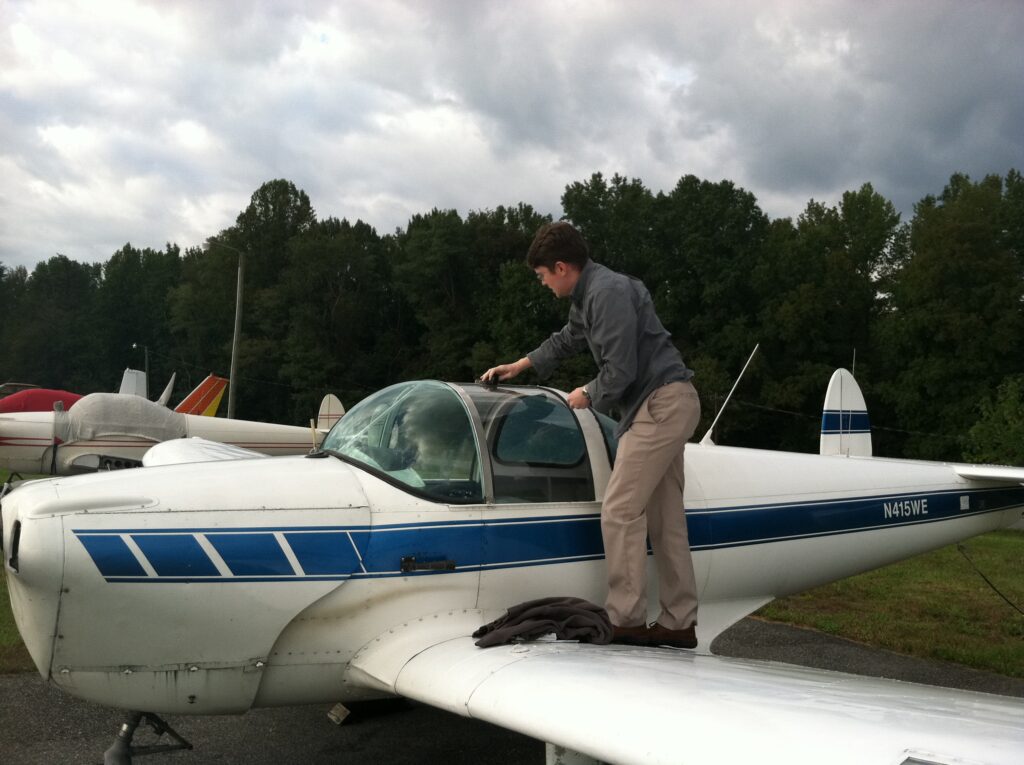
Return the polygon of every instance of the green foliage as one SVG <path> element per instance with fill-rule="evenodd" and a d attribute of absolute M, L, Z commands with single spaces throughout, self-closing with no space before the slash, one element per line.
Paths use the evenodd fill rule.
<path fill-rule="evenodd" d="M 1018 375 L 1006 378 L 1000 386 L 994 399 L 986 399 L 981 406 L 981 417 L 968 432 L 968 445 L 965 456 L 971 461 L 975 462 L 1020 465 L 1024 464 L 1024 376 Z"/>
<path fill-rule="evenodd" d="M 858 191 L 845 193 L 839 206 L 833 208 L 812 200 L 793 226 L 788 220 L 773 222 L 768 235 L 763 257 L 753 270 L 761 310 L 758 319 L 764 356 L 759 372 L 765 380 L 761 392 L 761 404 L 775 408 L 812 414 L 820 409 L 825 384 L 835 367 L 851 367 L 855 356 L 862 381 L 870 382 L 873 351 L 870 332 L 879 312 L 879 278 L 899 239 L 899 217 L 891 203 L 875 193 L 869 183 Z M 813 451 L 819 434 L 798 418 L 777 420 L 773 437 L 781 448 Z"/>
<path fill-rule="evenodd" d="M 797 219 L 768 219 L 751 193 L 730 183 L 683 176 L 669 191 L 651 191 L 640 179 L 598 174 L 567 184 L 562 199 L 564 215 L 583 231 L 595 260 L 643 279 L 686 362 L 696 370 L 706 428 L 756 342 L 762 347 L 714 436 L 720 443 L 816 451 L 821 398 L 833 368 L 853 365 L 870 404 L 876 453 L 924 457 L 968 458 L 1024 462 L 1013 450 L 1016 383 L 1001 384 L 1018 374 L 1024 334 L 1024 178 L 1013 170 L 978 182 L 955 174 L 940 195 L 922 198 L 909 224 L 868 184 L 845 193 L 835 207 L 811 199 Z M 523 260 L 536 229 L 549 220 L 524 203 L 466 213 L 437 209 L 413 216 L 405 228 L 383 236 L 361 221 L 318 219 L 307 193 L 280 178 L 260 185 L 232 226 L 210 237 L 202 249 L 140 249 L 128 243 L 101 265 L 80 264 L 58 255 L 33 269 L 0 267 L 0 381 L 15 380 L 87 392 L 112 389 L 125 366 L 142 366 L 142 353 L 131 345 L 148 346 L 154 392 L 173 371 L 179 372 L 179 396 L 210 372 L 228 375 L 239 261 L 244 252 L 245 270 L 237 417 L 304 424 L 325 392 L 336 392 L 348 406 L 378 387 L 414 377 L 470 381 L 491 365 L 523 356 L 564 324 L 569 305 L 538 285 Z M 589 379 L 596 371 L 590 355 L 584 354 L 560 367 L 550 384 L 569 389 Z"/>
<path fill-rule="evenodd" d="M 280 379 L 291 389 L 295 419 L 313 416 L 324 393 L 333 392 L 348 406 L 400 374 L 406 326 L 411 323 L 411 311 L 392 288 L 391 267 L 384 242 L 368 224 L 329 219 L 315 224 L 305 235 L 292 239 L 288 252 L 288 265 L 282 283 L 283 300 L 288 307 L 288 333 L 282 348 Z"/>
<path fill-rule="evenodd" d="M 561 198 L 566 217 L 580 230 L 588 242 L 593 260 L 646 281 L 648 268 L 657 261 L 651 250 L 653 246 L 654 197 L 638 178 L 630 180 L 616 173 L 608 183 L 601 173 L 595 173 L 588 181 L 571 183 Z"/>
<path fill-rule="evenodd" d="M 103 277 L 96 296 L 98 315 L 108 317 L 119 317 L 118 321 L 103 321 L 96 326 L 97 348 L 103 354 L 96 359 L 96 372 L 104 377 L 108 387 L 116 384 L 125 365 L 142 368 L 144 361 L 142 346 L 150 350 L 150 395 L 159 395 L 162 386 L 176 370 L 171 355 L 173 348 L 168 295 L 180 278 L 180 253 L 176 246 L 168 245 L 164 251 L 140 250 L 127 243 L 103 265 Z M 133 351 L 133 344 L 140 347 Z"/>
<path fill-rule="evenodd" d="M 939 199 L 926 198 L 917 207 L 910 235 L 911 254 L 891 276 L 891 296 L 877 327 L 876 341 L 884 363 L 885 381 L 877 390 L 906 430 L 913 431 L 904 447 L 909 456 L 958 459 L 961 455 L 963 437 L 975 421 L 978 402 L 990 395 L 1004 378 L 1018 370 L 1024 330 L 1022 263 L 1013 251 L 1001 223 L 1003 204 L 1001 180 L 993 175 L 976 184 L 964 175 L 954 175 Z"/>
<path fill-rule="evenodd" d="M 5 291 L 11 296 L 13 304 L 2 328 L 4 377 L 51 387 L 87 389 L 98 384 L 94 360 L 99 354 L 99 343 L 95 330 L 97 323 L 96 299 L 101 277 L 101 267 L 97 264 L 81 264 L 60 254 L 37 265 L 29 276 L 22 268 L 5 275 Z M 117 380 L 109 380 L 103 388 L 108 389 Z"/>

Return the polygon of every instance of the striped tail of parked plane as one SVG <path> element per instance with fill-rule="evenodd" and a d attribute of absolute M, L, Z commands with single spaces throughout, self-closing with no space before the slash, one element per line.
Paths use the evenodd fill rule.
<path fill-rule="evenodd" d="M 175 407 L 174 411 L 184 414 L 212 417 L 216 415 L 228 384 L 229 379 L 210 374 Z"/>
<path fill-rule="evenodd" d="M 820 455 L 717 446 L 709 439 L 686 445 L 686 513 L 700 597 L 699 651 L 548 641 L 478 649 L 469 634 L 517 603 L 558 594 L 602 602 L 606 584 L 599 511 L 616 449 L 613 422 L 591 410 L 571 410 L 560 390 L 419 381 L 394 385 L 364 399 L 338 422 L 315 453 L 274 459 L 192 440 L 154 446 L 141 470 L 27 482 L 0 497 L 5 565 L 13 610 L 22 637 L 43 678 L 71 695 L 133 711 L 105 758 L 108 765 L 131 762 L 133 730 L 148 714 L 238 714 L 257 707 L 356 700 L 393 693 L 510 728 L 548 742 L 549 762 L 572 752 L 576 762 L 817 764 L 1018 763 L 1024 761 L 1024 700 L 710 655 L 711 640 L 730 625 L 770 601 L 1002 527 L 1021 519 L 1024 469 L 871 457 L 867 410 L 853 376 L 840 369 L 832 379 L 823 412 Z"/>

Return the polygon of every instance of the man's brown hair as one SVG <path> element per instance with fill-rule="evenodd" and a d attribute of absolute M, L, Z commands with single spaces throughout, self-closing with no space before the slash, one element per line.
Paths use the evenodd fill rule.
<path fill-rule="evenodd" d="M 542 266 L 550 270 L 554 269 L 555 264 L 559 261 L 577 266 L 582 269 L 589 258 L 589 251 L 586 241 L 575 227 L 565 221 L 543 224 L 538 230 L 527 254 L 527 264 L 532 270 Z"/>

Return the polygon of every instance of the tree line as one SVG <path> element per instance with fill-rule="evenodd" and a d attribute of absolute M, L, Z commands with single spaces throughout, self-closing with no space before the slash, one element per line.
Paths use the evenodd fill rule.
<path fill-rule="evenodd" d="M 717 443 L 815 451 L 822 400 L 832 370 L 852 366 L 869 404 L 876 454 L 1024 463 L 1024 382 L 1020 362 L 1024 341 L 1024 179 L 1014 170 L 977 181 L 955 173 L 941 193 L 923 198 L 904 222 L 893 205 L 866 183 L 831 206 L 812 200 L 797 218 L 769 219 L 751 193 L 730 183 L 683 176 L 671 191 L 652 192 L 640 179 L 598 174 L 567 186 L 562 197 L 563 216 L 583 231 L 595 260 L 646 282 L 661 317 L 695 374 L 707 426 L 756 343 L 762 346 L 714 433 Z M 140 368 L 147 348 L 153 389 L 177 372 L 179 397 L 210 371 L 228 376 L 239 251 L 247 253 L 236 417 L 291 423 L 307 423 L 324 392 L 335 392 L 347 406 L 386 384 L 419 377 L 467 382 L 494 363 L 518 358 L 563 324 L 569 307 L 538 284 L 523 260 L 534 233 L 549 218 L 524 203 L 467 213 L 437 209 L 413 216 L 404 228 L 383 235 L 364 222 L 317 216 L 307 194 L 287 180 L 272 180 L 258 188 L 234 225 L 210 237 L 203 247 L 150 249 L 127 244 L 101 264 L 79 263 L 59 255 L 28 269 L 0 265 L 0 382 L 14 380 L 84 392 L 113 389 L 126 365 Z M 563 366 L 551 384 L 570 390 L 594 374 L 593 361 L 583 356 Z"/>

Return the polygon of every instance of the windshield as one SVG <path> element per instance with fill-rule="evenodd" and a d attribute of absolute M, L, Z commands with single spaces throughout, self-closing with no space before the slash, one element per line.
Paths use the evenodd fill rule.
<path fill-rule="evenodd" d="M 349 411 L 330 432 L 321 446 L 324 450 L 341 455 L 420 494 L 452 503 L 483 502 L 477 447 L 470 418 L 458 394 L 446 385 L 433 381 L 418 381 L 391 386 L 363 400 Z"/>

